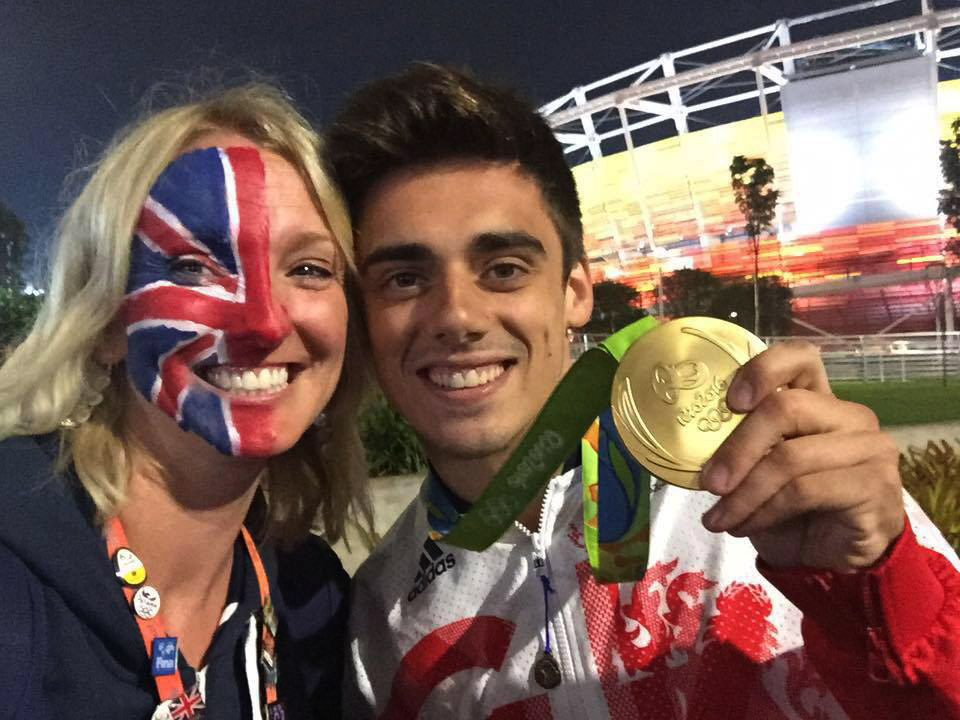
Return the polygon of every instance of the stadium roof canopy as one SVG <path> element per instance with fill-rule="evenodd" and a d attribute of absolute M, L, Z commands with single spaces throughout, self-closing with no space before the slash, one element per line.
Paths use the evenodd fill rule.
<path fill-rule="evenodd" d="M 930 0 L 873 0 L 817 14 L 789 19 L 674 52 L 668 52 L 643 63 L 569 91 L 539 108 L 553 129 L 573 165 L 674 135 L 685 135 L 693 126 L 721 124 L 759 114 L 764 116 L 778 104 L 779 89 L 792 80 L 850 70 L 934 52 L 942 75 L 959 76 L 960 67 L 951 64 L 955 57 L 960 64 L 960 9 L 935 10 Z"/>

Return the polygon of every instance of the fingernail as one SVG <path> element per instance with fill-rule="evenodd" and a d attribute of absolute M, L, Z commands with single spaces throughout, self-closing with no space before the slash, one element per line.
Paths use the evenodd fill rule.
<path fill-rule="evenodd" d="M 727 403 L 730 408 L 734 410 L 746 410 L 750 409 L 753 395 L 753 390 L 749 383 L 737 377 L 728 391 L 727 396 Z"/>
<path fill-rule="evenodd" d="M 718 494 L 722 493 L 726 488 L 729 474 L 727 469 L 723 463 L 716 462 L 712 458 L 702 469 L 700 475 L 700 480 L 701 486 L 711 492 Z"/>
<path fill-rule="evenodd" d="M 702 521 L 706 529 L 712 532 L 719 532 L 722 526 L 722 522 L 724 517 L 724 512 L 718 503 L 703 515 Z"/>

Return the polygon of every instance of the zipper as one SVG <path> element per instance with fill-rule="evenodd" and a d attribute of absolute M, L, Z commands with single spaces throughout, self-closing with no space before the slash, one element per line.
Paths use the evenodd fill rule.
<path fill-rule="evenodd" d="M 548 482 L 542 498 L 536 531 L 532 532 L 525 526 L 517 520 L 514 520 L 514 524 L 521 532 L 535 541 L 535 545 L 538 545 L 537 540 L 542 533 L 549 499 L 555 486 L 556 482 L 561 476 L 556 476 Z M 539 550 L 542 552 L 542 544 L 540 544 Z"/>
<path fill-rule="evenodd" d="M 543 494 L 536 531 L 532 532 L 518 521 L 514 521 L 515 526 L 532 541 L 533 549 L 533 563 L 537 578 L 540 582 L 543 599 L 543 619 L 544 631 L 541 637 L 541 649 L 534 667 L 534 678 L 539 686 L 549 691 L 561 684 L 564 675 L 571 679 L 573 678 L 572 668 L 568 667 L 564 671 L 563 652 L 553 652 L 560 649 L 551 640 L 551 634 L 559 642 L 559 628 L 552 628 L 557 624 L 550 610 L 550 598 L 555 592 L 550 583 L 550 574 L 543 540 L 547 510 L 561 475 L 551 479 Z"/>

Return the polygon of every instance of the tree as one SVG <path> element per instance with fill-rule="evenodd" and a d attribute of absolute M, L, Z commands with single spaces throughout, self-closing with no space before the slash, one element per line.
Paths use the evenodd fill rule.
<path fill-rule="evenodd" d="M 760 304 L 765 310 L 758 323 L 755 314 L 755 304 L 753 298 L 754 286 L 752 282 L 734 281 L 724 284 L 715 295 L 710 311 L 706 314 L 733 322 L 761 336 L 780 336 L 788 334 L 791 324 L 792 310 L 791 306 L 792 292 L 790 288 L 782 283 L 779 277 L 770 276 L 760 278 L 756 286 Z"/>
<path fill-rule="evenodd" d="M 947 187 L 939 192 L 938 212 L 946 216 L 948 222 L 960 233 L 960 118 L 956 118 L 951 125 L 952 135 L 947 139 L 940 140 L 940 162 L 942 175 Z M 944 247 L 944 252 L 952 255 L 955 260 L 960 260 L 960 238 L 954 237 L 947 242 Z"/>
<path fill-rule="evenodd" d="M 0 359 L 18 342 L 22 340 L 29 330 L 41 303 L 41 298 L 37 296 L 26 294 L 17 289 L 5 287 L 0 287 Z"/>
<path fill-rule="evenodd" d="M 0 287 L 11 288 L 19 288 L 21 284 L 20 272 L 21 260 L 27 244 L 27 237 L 24 225 L 17 215 L 2 203 L 0 203 Z"/>
<path fill-rule="evenodd" d="M 754 261 L 754 273 L 753 277 L 754 291 L 754 334 L 760 335 L 759 262 L 759 239 L 762 234 L 769 231 L 775 217 L 779 191 L 773 188 L 774 170 L 763 158 L 748 158 L 737 154 L 730 166 L 732 185 L 735 201 L 746 222 L 746 231 L 749 238 Z"/>
<path fill-rule="evenodd" d="M 614 281 L 602 281 L 593 285 L 593 310 L 590 320 L 583 328 L 583 332 L 602 334 L 613 333 L 633 322 L 648 315 L 640 305 L 640 295 L 635 288 L 627 284 Z"/>
<path fill-rule="evenodd" d="M 662 282 L 666 313 L 673 317 L 680 317 L 712 315 L 711 309 L 717 294 L 723 286 L 723 281 L 707 271 L 696 269 L 681 269 L 663 277 Z"/>

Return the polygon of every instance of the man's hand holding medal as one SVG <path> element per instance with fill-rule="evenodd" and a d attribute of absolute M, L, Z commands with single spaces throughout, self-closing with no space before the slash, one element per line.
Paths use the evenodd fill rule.
<path fill-rule="evenodd" d="M 747 414 L 721 445 L 700 473 L 701 487 L 722 497 L 704 517 L 704 525 L 711 530 L 750 538 L 762 559 L 774 566 L 812 566 L 851 571 L 875 564 L 905 527 L 901 480 L 897 468 L 898 452 L 891 439 L 880 430 L 876 416 L 865 406 L 838 400 L 831 391 L 817 348 L 806 342 L 780 342 L 747 362 L 737 373 L 726 396 L 730 410 Z"/>

